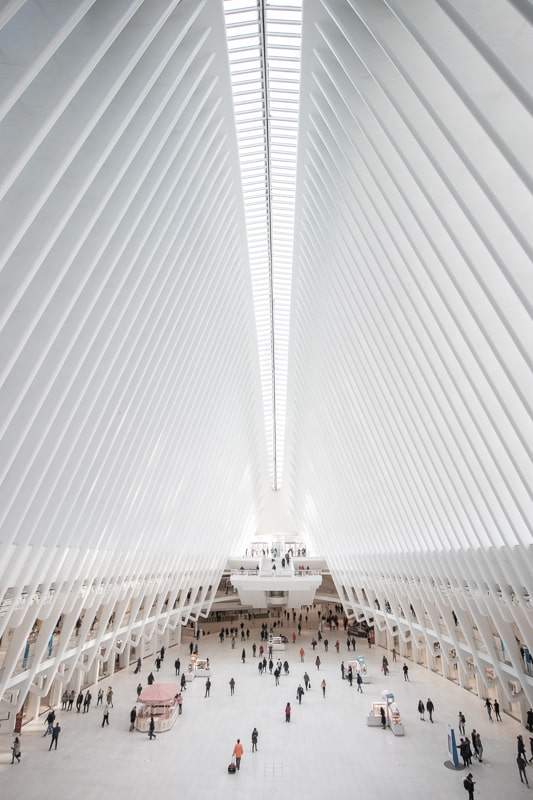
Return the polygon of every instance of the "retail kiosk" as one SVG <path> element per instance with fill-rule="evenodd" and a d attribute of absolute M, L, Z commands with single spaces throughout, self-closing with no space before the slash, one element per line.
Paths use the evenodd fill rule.
<path fill-rule="evenodd" d="M 195 677 L 204 678 L 210 677 L 211 673 L 209 658 L 201 658 L 195 654 L 191 654 L 187 671 L 185 673 L 185 677 L 188 682 L 192 681 Z"/>
<path fill-rule="evenodd" d="M 155 726 L 155 733 L 167 731 L 172 728 L 179 713 L 179 705 L 176 698 L 180 692 L 180 686 L 176 684 L 154 684 L 143 689 L 138 699 L 138 709 L 135 724 L 137 731 L 148 732 L 151 719 L 153 715 Z"/>
<path fill-rule="evenodd" d="M 394 694 L 385 690 L 382 695 L 387 705 L 387 724 L 395 736 L 404 736 L 405 734 L 404 727 L 399 709 L 397 705 L 394 701 Z"/>
<path fill-rule="evenodd" d="M 383 702 L 373 702 L 369 713 L 367 717 L 367 726 L 372 727 L 382 727 L 381 709 L 383 709 L 387 720 L 387 707 L 386 703 L 382 701 Z"/>
<path fill-rule="evenodd" d="M 367 668 L 365 661 L 364 656 L 360 655 L 362 656 L 358 656 L 356 660 L 350 660 L 345 662 L 346 669 L 351 666 L 353 675 L 353 679 L 356 680 L 357 673 L 360 673 L 364 684 L 368 684 L 371 683 L 371 679 L 368 673 Z"/>

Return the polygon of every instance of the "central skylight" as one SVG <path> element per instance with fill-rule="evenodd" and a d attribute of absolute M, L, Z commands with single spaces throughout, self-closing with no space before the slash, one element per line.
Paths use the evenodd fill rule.
<path fill-rule="evenodd" d="M 257 332 L 270 477 L 273 489 L 278 490 L 282 484 L 285 434 L 287 371 L 289 332 L 299 99 L 302 8 L 301 0 L 279 4 L 263 0 L 225 0 L 224 7 L 240 161 Z"/>

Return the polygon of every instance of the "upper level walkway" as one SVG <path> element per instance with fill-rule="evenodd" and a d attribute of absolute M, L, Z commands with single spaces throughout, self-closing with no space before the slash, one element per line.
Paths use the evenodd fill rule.
<path fill-rule="evenodd" d="M 322 582 L 322 559 L 303 558 L 286 560 L 284 556 L 262 556 L 258 559 L 244 559 L 238 568 L 231 569 L 230 578 L 231 585 L 237 590 L 241 603 L 256 608 L 267 608 L 273 606 L 299 607 L 303 605 L 313 605 L 316 593 Z"/>

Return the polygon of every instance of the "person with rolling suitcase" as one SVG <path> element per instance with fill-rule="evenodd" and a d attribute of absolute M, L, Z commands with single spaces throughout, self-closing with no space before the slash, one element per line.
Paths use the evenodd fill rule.
<path fill-rule="evenodd" d="M 235 763 L 237 771 L 241 770 L 240 769 L 240 764 L 243 753 L 243 746 L 240 741 L 238 738 L 233 750 L 233 755 L 235 758 Z"/>

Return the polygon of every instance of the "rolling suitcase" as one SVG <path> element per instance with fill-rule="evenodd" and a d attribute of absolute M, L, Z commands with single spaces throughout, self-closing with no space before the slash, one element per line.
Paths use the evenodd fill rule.
<path fill-rule="evenodd" d="M 232 757 L 232 759 L 229 765 L 228 766 L 228 773 L 231 774 L 235 774 L 236 772 L 236 765 L 234 757 Z"/>

